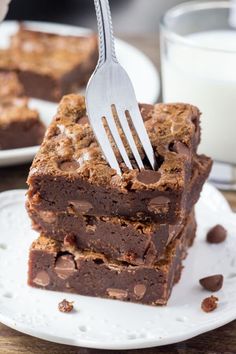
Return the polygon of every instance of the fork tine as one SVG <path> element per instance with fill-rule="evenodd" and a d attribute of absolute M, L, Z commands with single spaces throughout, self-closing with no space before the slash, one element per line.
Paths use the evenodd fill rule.
<path fill-rule="evenodd" d="M 91 120 L 92 127 L 98 141 L 105 157 L 110 166 L 110 167 L 115 169 L 119 175 L 121 175 L 121 171 L 117 160 L 115 154 L 113 150 L 102 121 L 103 120 L 99 119 L 95 121 L 97 122 Z M 103 149 L 104 146 L 107 149 Z"/>
<path fill-rule="evenodd" d="M 118 118 L 122 128 L 125 136 L 127 140 L 133 155 L 136 161 L 139 168 L 139 169 L 143 169 L 144 167 L 143 163 L 138 150 L 132 134 L 131 130 L 127 121 L 127 117 L 125 115 L 125 111 L 123 111 L 120 109 L 116 107 L 115 106 Z"/>
<path fill-rule="evenodd" d="M 114 140 L 124 161 L 126 165 L 129 169 L 133 169 L 133 168 L 127 153 L 121 138 L 115 122 L 113 117 L 111 114 L 107 114 L 106 117 L 107 118 L 106 121 L 108 125 Z"/>
<path fill-rule="evenodd" d="M 145 152 L 148 159 L 154 171 L 156 167 L 156 162 L 154 152 L 148 135 L 145 127 L 144 122 L 139 109 L 138 106 L 136 107 L 132 107 L 132 108 L 129 112 L 130 117 L 132 121 L 134 127 Z"/>

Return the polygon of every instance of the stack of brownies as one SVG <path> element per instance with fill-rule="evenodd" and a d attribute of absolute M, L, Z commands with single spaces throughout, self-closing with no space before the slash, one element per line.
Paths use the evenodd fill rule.
<path fill-rule="evenodd" d="M 136 168 L 132 170 L 127 169 L 123 164 L 117 150 L 116 154 L 123 172 L 121 177 L 106 162 L 97 143 L 87 118 L 84 98 L 79 95 L 68 95 L 63 98 L 59 106 L 56 116 L 48 129 L 40 150 L 33 161 L 28 180 L 29 187 L 27 207 L 34 229 L 40 232 L 40 236 L 32 245 L 30 250 L 28 282 L 31 286 L 92 296 L 103 297 L 154 305 L 162 305 L 166 304 L 174 284 L 180 279 L 183 260 L 186 256 L 188 247 L 193 243 L 196 230 L 194 207 L 211 167 L 211 160 L 207 157 L 196 153 L 200 138 L 199 118 L 200 114 L 197 108 L 186 104 L 173 104 L 139 105 L 158 163 L 156 171 L 151 171 L 141 145 L 139 149 L 146 169 L 141 171 Z"/>

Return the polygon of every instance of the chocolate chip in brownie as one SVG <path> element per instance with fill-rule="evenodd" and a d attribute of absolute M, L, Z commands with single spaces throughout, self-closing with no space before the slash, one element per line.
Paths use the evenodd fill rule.
<path fill-rule="evenodd" d="M 159 196 L 150 200 L 150 201 L 148 205 L 148 210 L 155 213 L 162 212 L 163 207 L 164 208 L 168 210 L 165 211 L 168 211 L 169 203 L 170 203 L 170 199 L 167 197 L 163 196 Z"/>
<path fill-rule="evenodd" d="M 199 282 L 204 289 L 214 292 L 218 291 L 222 288 L 223 284 L 223 275 L 219 274 L 214 275 L 210 276 L 200 279 Z"/>
<path fill-rule="evenodd" d="M 143 284 L 138 284 L 134 286 L 134 293 L 138 299 L 142 299 L 145 294 L 146 290 L 146 286 Z"/>
<path fill-rule="evenodd" d="M 64 237 L 64 241 L 63 242 L 66 247 L 70 246 L 68 247 L 70 247 L 75 245 L 76 243 L 76 239 L 74 235 L 67 235 Z"/>
<path fill-rule="evenodd" d="M 86 213 L 90 211 L 93 207 L 91 203 L 87 201 L 83 200 L 73 200 L 69 201 L 69 206 L 72 207 L 75 212 L 84 213 Z"/>
<path fill-rule="evenodd" d="M 89 123 L 89 121 L 88 117 L 84 116 L 80 118 L 75 122 L 82 125 L 84 125 Z"/>
<path fill-rule="evenodd" d="M 204 312 L 210 312 L 216 309 L 217 308 L 219 299 L 216 297 L 212 295 L 211 296 L 204 299 L 201 304 L 201 307 Z"/>
<path fill-rule="evenodd" d="M 37 285 L 44 287 L 48 285 L 49 285 L 50 281 L 50 280 L 49 276 L 47 272 L 43 270 L 42 270 L 38 272 L 33 280 L 33 284 L 34 283 Z"/>
<path fill-rule="evenodd" d="M 69 254 L 65 254 L 58 257 L 55 264 L 55 271 L 59 278 L 64 279 L 65 279 L 72 275 L 74 272 L 76 268 L 75 265 L 74 258 L 73 256 Z"/>
<path fill-rule="evenodd" d="M 77 170 L 80 166 L 79 162 L 78 162 L 74 160 L 67 160 L 69 161 L 64 161 L 59 163 L 59 168 L 63 171 L 69 172 L 73 172 Z"/>
<path fill-rule="evenodd" d="M 227 231 L 223 226 L 218 224 L 209 230 L 207 234 L 207 238 L 206 238 L 208 243 L 212 243 L 217 244 L 222 242 L 225 241 L 225 240 L 227 236 Z"/>
<path fill-rule="evenodd" d="M 169 150 L 177 153 L 182 155 L 189 156 L 190 156 L 190 149 L 183 143 L 179 141 L 172 143 L 169 145 Z"/>
<path fill-rule="evenodd" d="M 73 303 L 75 302 L 70 302 L 65 299 L 59 303 L 58 306 L 59 311 L 64 313 L 68 313 L 72 311 L 73 309 Z"/>
<path fill-rule="evenodd" d="M 126 290 L 114 288 L 108 288 L 107 291 L 108 296 L 115 299 L 122 300 L 126 299 L 128 295 L 128 292 Z"/>
<path fill-rule="evenodd" d="M 157 183 L 161 177 L 161 173 L 155 171 L 149 170 L 144 170 L 140 172 L 139 172 L 137 176 L 137 180 L 142 183 L 146 185 L 153 184 Z"/>
<path fill-rule="evenodd" d="M 42 211 L 38 211 L 38 214 L 43 221 L 50 224 L 50 223 L 54 223 L 55 222 L 57 218 L 54 212 L 47 210 L 49 211 L 45 210 L 46 211 L 42 210 L 40 210 Z"/>

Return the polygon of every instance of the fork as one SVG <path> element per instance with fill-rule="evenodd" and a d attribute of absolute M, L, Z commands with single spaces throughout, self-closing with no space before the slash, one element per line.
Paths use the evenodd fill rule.
<path fill-rule="evenodd" d="M 144 169 L 144 165 L 135 142 L 127 117 L 130 119 L 141 144 L 152 168 L 155 169 L 156 163 L 153 149 L 142 118 L 136 98 L 133 86 L 128 75 L 122 66 L 120 65 L 116 56 L 112 24 L 111 14 L 108 0 L 94 0 L 97 19 L 99 38 L 99 57 L 97 66 L 88 83 L 86 90 L 86 104 L 88 117 L 96 138 L 109 165 L 116 170 L 119 175 L 121 175 L 121 170 L 104 125 L 104 119 L 105 119 L 113 139 L 125 164 L 129 169 L 133 169 L 130 158 L 127 152 L 119 132 L 116 122 L 117 121 L 121 128 L 139 169 Z M 116 112 L 116 121 L 114 118 L 114 108 Z"/>

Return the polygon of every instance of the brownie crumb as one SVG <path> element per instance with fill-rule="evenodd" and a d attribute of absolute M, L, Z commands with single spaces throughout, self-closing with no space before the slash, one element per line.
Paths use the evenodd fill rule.
<path fill-rule="evenodd" d="M 208 243 L 217 244 L 222 242 L 225 241 L 225 240 L 227 236 L 227 231 L 223 226 L 218 224 L 218 225 L 215 226 L 208 231 L 207 236 L 206 238 Z"/>
<path fill-rule="evenodd" d="M 68 313 L 72 311 L 73 309 L 73 303 L 75 302 L 70 302 L 65 299 L 58 304 L 58 308 L 60 312 Z"/>
<path fill-rule="evenodd" d="M 212 295 L 211 296 L 204 299 L 201 304 L 201 307 L 203 311 L 209 313 L 207 312 L 211 312 L 217 308 L 219 299 L 216 297 Z"/>
<path fill-rule="evenodd" d="M 223 284 L 223 275 L 219 274 L 217 274 L 215 275 L 210 276 L 200 279 L 199 281 L 200 285 L 205 289 L 209 291 L 215 292 L 218 291 L 222 288 Z"/>

